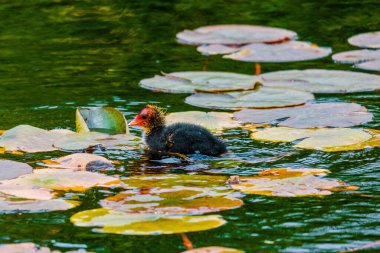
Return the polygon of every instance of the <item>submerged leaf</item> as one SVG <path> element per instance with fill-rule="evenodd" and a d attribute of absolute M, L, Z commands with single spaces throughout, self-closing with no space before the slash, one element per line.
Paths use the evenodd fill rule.
<path fill-rule="evenodd" d="M 259 123 L 276 123 L 278 120 L 278 126 L 292 127 L 297 128 L 310 128 L 333 127 L 347 127 L 361 124 L 372 120 L 373 115 L 367 111 L 365 107 L 359 105 L 354 103 L 321 103 L 317 104 L 307 104 L 302 106 L 282 108 L 272 109 L 245 109 L 234 113 L 234 118 L 240 121 L 258 124 Z"/>
<path fill-rule="evenodd" d="M 364 48 L 380 48 L 380 31 L 376 31 L 374 32 L 363 33 L 350 37 L 348 40 L 348 42 L 352 45 Z"/>
<path fill-rule="evenodd" d="M 261 87 L 258 90 L 238 92 L 230 92 L 221 94 L 199 93 L 194 94 L 186 98 L 185 102 L 191 105 L 208 108 L 238 110 L 244 108 L 270 108 L 290 106 L 300 105 L 314 98 L 312 94 L 307 92 L 292 90 L 279 88 Z"/>
<path fill-rule="evenodd" d="M 167 216 L 151 214 L 129 214 L 122 212 L 118 212 L 107 209 L 102 208 L 96 209 L 84 211 L 74 214 L 69 220 L 77 226 L 83 226 L 100 227 L 92 230 L 96 232 L 121 234 L 138 235 L 150 235 L 169 234 L 190 232 L 206 230 L 216 228 L 226 223 L 221 216 L 217 215 L 193 216 Z"/>
<path fill-rule="evenodd" d="M 305 70 L 289 70 L 266 73 L 261 75 L 265 86 L 289 88 L 317 93 L 340 93 L 357 92 L 372 91 L 380 88 L 380 76 L 371 74 L 348 71 L 327 70 L 319 69 L 309 69 Z"/>
<path fill-rule="evenodd" d="M 297 140 L 301 140 L 294 147 L 327 151 L 341 151 L 352 150 L 353 145 L 355 147 L 361 143 L 371 140 L 372 136 L 369 132 L 360 129 L 338 128 L 303 129 L 290 128 L 285 127 L 274 127 L 261 130 L 256 130 L 251 134 L 251 138 L 262 141 L 283 142 L 292 142 Z"/>
<path fill-rule="evenodd" d="M 222 247 L 216 246 L 210 246 L 212 247 L 207 247 L 197 248 L 190 250 L 188 250 L 181 253 L 244 253 L 244 251 L 239 250 L 231 248 Z"/>
<path fill-rule="evenodd" d="M 296 41 L 290 41 L 288 42 L 272 44 L 250 44 L 242 47 L 236 52 L 222 57 L 225 58 L 241 61 L 250 62 L 283 62 L 302 61 L 316 59 L 328 56 L 332 52 L 331 48 L 323 47 L 319 47 L 316 45 L 304 42 Z"/>
<path fill-rule="evenodd" d="M 356 190 L 357 187 L 348 185 L 343 182 L 336 180 L 329 180 L 314 176 L 315 175 L 323 175 L 329 172 L 325 170 L 311 169 L 309 172 L 308 169 L 295 169 L 297 170 L 281 168 L 279 169 L 270 169 L 269 171 L 265 171 L 256 176 L 246 177 L 239 177 L 238 181 L 234 179 L 234 183 L 230 185 L 233 189 L 241 191 L 248 194 L 254 194 L 271 196 L 290 197 L 307 196 L 330 195 L 331 191 L 346 190 Z"/>
<path fill-rule="evenodd" d="M 46 160 L 44 162 L 47 167 L 57 168 L 74 169 L 82 170 L 86 170 L 90 169 L 87 166 L 92 163 L 96 162 L 96 166 L 100 168 L 108 168 L 113 167 L 112 162 L 105 158 L 104 157 L 92 154 L 84 153 L 75 153 L 77 154 L 73 154 L 54 159 Z"/>
<path fill-rule="evenodd" d="M 259 77 L 255 76 L 226 72 L 186 71 L 188 72 L 175 72 L 167 74 L 164 76 L 154 76 L 156 77 L 141 80 L 140 85 L 144 88 L 166 92 L 179 93 L 193 93 L 197 90 L 210 91 L 227 91 L 239 89 L 246 90 L 254 88 L 256 83 L 260 83 L 261 79 Z"/>
<path fill-rule="evenodd" d="M 237 120 L 232 119 L 232 114 L 223 112 L 212 112 L 190 111 L 185 112 L 181 112 L 171 113 L 166 116 L 166 124 L 183 123 L 187 123 L 199 125 L 208 129 L 209 130 L 214 131 L 232 128 L 236 128 L 240 126 L 240 122 L 236 121 Z"/>
<path fill-rule="evenodd" d="M 368 50 L 365 49 L 361 50 L 355 50 L 343 52 L 335 54 L 332 56 L 333 60 L 339 63 L 350 63 L 355 64 L 354 66 L 358 68 L 366 69 L 371 70 L 380 70 L 380 50 Z"/>
<path fill-rule="evenodd" d="M 292 31 L 279 28 L 262 26 L 243 25 L 228 24 L 230 25 L 217 25 L 200 27 L 194 30 L 185 30 L 177 34 L 177 38 L 180 43 L 201 45 L 202 44 L 234 44 L 232 45 L 241 44 L 253 43 L 272 42 L 279 42 L 295 38 L 297 34 Z"/>
<path fill-rule="evenodd" d="M 92 131 L 105 133 L 112 134 L 128 134 L 129 130 L 124 115 L 118 110 L 114 108 L 110 107 L 96 107 L 92 108 L 77 108 L 76 115 L 76 129 L 79 133 Z"/>
<path fill-rule="evenodd" d="M 14 161 L 0 159 L 0 180 L 3 180 L 16 178 L 22 175 L 32 173 L 33 168 L 29 165 L 28 164 Z"/>

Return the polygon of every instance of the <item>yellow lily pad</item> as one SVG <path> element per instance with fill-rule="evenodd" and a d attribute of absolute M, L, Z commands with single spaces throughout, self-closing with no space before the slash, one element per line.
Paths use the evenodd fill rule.
<path fill-rule="evenodd" d="M 110 107 L 95 107 L 91 108 L 77 108 L 76 113 L 76 131 L 80 133 L 85 132 L 91 132 L 89 131 L 100 132 L 110 134 L 128 134 L 129 132 L 128 126 L 125 118 L 123 114 L 118 110 L 114 108 Z"/>
<path fill-rule="evenodd" d="M 347 146 L 340 147 L 336 147 L 324 148 L 324 151 L 334 152 L 335 151 L 357 150 L 361 150 L 367 148 L 376 147 L 380 146 L 380 130 L 369 129 L 365 130 L 370 134 L 373 136 L 369 139 L 363 142 L 358 143 Z"/>
<path fill-rule="evenodd" d="M 77 153 L 57 158 L 50 159 L 48 160 L 44 160 L 44 162 L 45 166 L 55 168 L 75 169 L 82 170 L 89 170 L 92 165 L 92 167 L 96 166 L 98 168 L 108 168 L 113 167 L 112 162 L 105 158 L 101 156 L 96 155 L 87 153 Z"/>
<path fill-rule="evenodd" d="M 297 140 L 301 140 L 293 146 L 295 147 L 309 149 L 314 149 L 326 151 L 341 151 L 352 150 L 352 147 L 364 142 L 368 141 L 373 137 L 370 132 L 358 129 L 342 128 L 331 128 L 309 129 L 301 129 L 282 127 L 274 127 L 272 128 L 268 128 L 261 130 L 256 130 L 251 135 L 252 139 L 263 141 L 280 142 L 292 142 Z"/>
<path fill-rule="evenodd" d="M 314 175 L 324 175 L 329 172 L 327 170 L 309 169 L 294 169 L 281 168 L 279 169 L 271 169 L 263 172 L 256 176 L 244 177 L 232 177 L 229 181 L 233 189 L 241 191 L 247 194 L 254 194 L 270 196 L 288 197 L 311 196 L 330 195 L 334 191 L 355 190 L 359 187 L 348 185 L 341 181 L 329 179 L 324 179 Z"/>
<path fill-rule="evenodd" d="M 209 246 L 211 247 L 194 248 L 196 249 L 188 250 L 181 253 L 243 253 L 245 252 L 237 249 L 223 247 L 217 246 Z"/>
<path fill-rule="evenodd" d="M 211 131 L 216 131 L 225 129 L 234 128 L 240 127 L 240 123 L 232 118 L 232 114 L 223 112 L 212 112 L 190 111 L 185 112 L 179 112 L 171 113 L 166 116 L 166 124 L 183 123 L 187 123 L 196 124 L 206 128 Z"/>
<path fill-rule="evenodd" d="M 310 100 L 314 99 L 314 96 L 310 93 L 301 91 L 278 88 L 260 87 L 259 89 L 251 91 L 233 92 L 229 92 L 221 94 L 199 93 L 194 94 L 186 98 L 185 102 L 191 105 L 214 109 L 221 109 L 238 110 L 244 108 L 271 108 L 291 106 L 300 105 L 305 103 Z"/>
<path fill-rule="evenodd" d="M 226 222 L 221 216 L 217 215 L 191 216 L 167 216 L 151 214 L 129 214 L 122 212 L 118 212 L 103 208 L 97 209 L 84 211 L 74 214 L 69 220 L 77 226 L 92 227 L 99 227 L 92 230 L 95 232 L 120 234 L 137 235 L 149 235 L 170 234 L 192 232 L 213 229 L 225 224 Z"/>
<path fill-rule="evenodd" d="M 0 159 L 0 180 L 4 180 L 16 178 L 22 175 L 32 173 L 33 168 L 29 165 L 28 164 L 14 161 Z"/>

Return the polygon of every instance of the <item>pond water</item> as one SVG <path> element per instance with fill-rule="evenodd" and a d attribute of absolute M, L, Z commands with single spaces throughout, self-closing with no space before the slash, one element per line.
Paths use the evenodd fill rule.
<path fill-rule="evenodd" d="M 175 1 L 146 0 L 142 1 L 75 1 L 53 0 L 15 1 L 1 0 L 0 8 L 0 129 L 8 129 L 20 124 L 27 124 L 43 128 L 75 128 L 75 108 L 83 106 L 112 106 L 122 111 L 129 121 L 146 103 L 154 103 L 164 107 L 170 112 L 202 109 L 185 104 L 184 99 L 187 95 L 156 93 L 138 87 L 139 80 L 163 72 L 201 70 L 206 60 L 192 46 L 177 45 L 175 37 L 176 32 L 209 24 L 242 23 L 280 27 L 296 31 L 300 40 L 332 47 L 334 52 L 355 49 L 346 42 L 348 37 L 363 32 L 378 30 L 380 26 L 380 9 L 378 0 L 320 1 L 310 0 L 224 1 L 211 0 Z M 330 153 L 297 149 L 286 143 L 267 143 L 250 140 L 248 130 L 228 130 L 221 136 L 239 162 L 198 159 L 197 164 L 220 173 L 249 175 L 270 167 L 307 167 L 329 169 L 332 173 L 327 177 L 341 180 L 360 187 L 359 194 L 340 192 L 324 197 L 281 198 L 250 195 L 244 198 L 244 205 L 240 208 L 220 213 L 228 223 L 220 228 L 187 234 L 195 247 L 216 245 L 235 248 L 251 252 L 335 252 L 364 245 L 379 239 L 380 147 L 358 151 Z M 96 208 L 104 193 L 101 189 L 92 189 L 79 196 L 83 203 L 70 211 L 33 214 L 0 214 L 0 243 L 32 242 L 63 251 L 81 247 L 95 252 L 180 252 L 185 250 L 179 235 L 133 236 L 93 233 L 90 228 L 75 227 L 68 218 L 78 211 Z M 108 158 L 121 161 L 116 171 L 110 173 L 127 175 L 159 172 L 190 173 L 185 165 L 168 165 L 148 162 L 142 151 L 104 152 Z M 360 127 L 380 129 L 380 97 L 377 93 L 317 96 L 316 101 L 334 101 L 357 102 L 374 114 L 374 120 Z M 335 65 L 329 56 L 323 59 L 303 62 L 262 64 L 262 72 L 290 69 L 322 68 L 329 69 L 354 70 L 348 65 Z M 253 74 L 253 64 L 229 60 L 216 56 L 209 59 L 208 70 Z M 63 155 L 57 152 L 34 155 L 1 155 L 2 158 L 24 161 L 30 161 Z M 276 160 L 268 159 L 288 152 L 292 154 Z M 379 252 L 373 248 L 362 252 Z"/>

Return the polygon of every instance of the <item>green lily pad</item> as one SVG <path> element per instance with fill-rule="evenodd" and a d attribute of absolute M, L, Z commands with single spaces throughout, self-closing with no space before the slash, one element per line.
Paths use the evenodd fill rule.
<path fill-rule="evenodd" d="M 206 128 L 211 131 L 216 131 L 226 129 L 240 127 L 241 123 L 233 119 L 231 113 L 219 112 L 212 112 L 190 111 L 185 112 L 181 112 L 171 113 L 166 116 L 166 124 L 183 123 L 187 123 L 196 124 Z"/>
<path fill-rule="evenodd" d="M 220 226 L 226 223 L 221 216 L 217 215 L 191 216 L 167 216 L 151 214 L 129 214 L 122 212 L 118 212 L 103 208 L 80 212 L 75 214 L 69 220 L 77 226 L 82 226 L 99 227 L 92 230 L 95 232 L 120 234 L 137 235 L 149 235 L 170 234 L 192 232 L 212 229 Z"/>
<path fill-rule="evenodd" d="M 243 193 L 250 194 L 285 197 L 312 196 L 328 195 L 332 194 L 333 191 L 355 190 L 359 187 L 347 185 L 343 181 L 328 179 L 324 179 L 320 177 L 316 177 L 315 175 L 323 175 L 329 172 L 326 170 L 310 169 L 295 169 L 282 168 L 278 169 L 271 169 L 263 172 L 256 176 L 244 177 L 233 177 L 228 181 L 232 182 L 231 187 L 236 190 L 242 191 Z"/>
<path fill-rule="evenodd" d="M 238 92 L 230 92 L 221 94 L 199 93 L 194 94 L 186 98 L 185 102 L 191 105 L 208 108 L 217 109 L 221 109 L 238 110 L 244 108 L 270 108 L 292 106 L 304 104 L 315 97 L 310 93 L 301 91 L 278 88 L 264 87 L 260 87 L 259 90 Z"/>
<path fill-rule="evenodd" d="M 319 47 L 316 45 L 304 42 L 296 41 L 290 41 L 286 42 L 273 44 L 251 44 L 241 47 L 239 51 L 233 53 L 228 55 L 224 55 L 223 58 L 231 59 L 240 61 L 251 62 L 285 62 L 302 61 L 316 59 L 328 56 L 332 52 L 331 48 L 325 47 Z"/>
<path fill-rule="evenodd" d="M 256 130 L 251 134 L 251 138 L 262 141 L 281 142 L 292 142 L 298 140 L 302 140 L 293 146 L 295 147 L 309 149 L 314 149 L 326 151 L 342 151 L 351 150 L 351 147 L 369 140 L 373 137 L 370 132 L 358 129 L 342 128 L 331 128 L 309 129 L 301 129 L 282 127 L 274 127 L 261 130 Z"/>
<path fill-rule="evenodd" d="M 363 33 L 350 37 L 348 40 L 348 42 L 352 45 L 364 48 L 380 48 L 380 31 L 376 31 L 374 32 Z"/>
<path fill-rule="evenodd" d="M 260 83 L 261 79 L 256 76 L 226 72 L 192 71 L 188 71 L 186 72 L 175 72 L 167 74 L 163 76 L 156 76 L 152 78 L 144 79 L 140 81 L 140 85 L 144 88 L 166 92 L 175 93 L 193 93 L 198 90 L 213 92 L 224 92 L 234 90 L 244 90 L 253 89 L 256 83 Z"/>
<path fill-rule="evenodd" d="M 332 57 L 334 61 L 340 63 L 344 63 L 355 64 L 354 67 L 363 69 L 372 70 L 380 70 L 379 65 L 380 67 L 380 50 L 370 50 L 364 49 L 362 50 L 355 50 L 338 53 L 333 55 Z"/>
<path fill-rule="evenodd" d="M 308 69 L 306 70 L 289 70 L 266 73 L 261 75 L 265 86 L 276 87 L 280 87 L 308 91 L 314 93 L 342 93 L 359 92 L 372 91 L 380 88 L 380 76 L 371 74 L 357 72 L 316 69 Z"/>
<path fill-rule="evenodd" d="M 209 246 L 211 247 L 194 248 L 196 249 L 188 250 L 181 253 L 244 253 L 244 251 L 239 250 L 231 248 L 222 247 L 218 246 Z"/>
<path fill-rule="evenodd" d="M 241 44 L 253 43 L 272 42 L 279 42 L 295 38 L 298 35 L 292 31 L 279 28 L 262 26 L 243 25 L 228 24 L 230 25 L 216 25 L 200 27 L 194 30 L 185 30 L 177 34 L 177 38 L 180 43 L 195 45 L 208 44 L 234 44 L 232 45 Z"/>
<path fill-rule="evenodd" d="M 46 247 L 42 247 L 35 244 L 33 243 L 27 242 L 25 243 L 5 244 L 0 245 L 0 253 L 62 253 L 61 251 L 55 250 L 50 250 L 50 249 Z M 79 250 L 77 251 L 66 251 L 66 253 L 95 253 L 93 252 L 88 252 L 83 250 Z"/>
<path fill-rule="evenodd" d="M 262 123 L 272 123 L 281 120 L 277 126 L 281 126 L 297 128 L 310 128 L 333 127 L 347 127 L 362 124 L 373 119 L 373 115 L 367 111 L 365 107 L 359 105 L 354 103 L 320 103 L 318 104 L 310 104 L 294 107 L 271 109 L 245 109 L 234 113 L 234 118 L 240 121 L 253 123 L 257 124 Z"/>
<path fill-rule="evenodd" d="M 44 160 L 44 162 L 45 166 L 55 168 L 75 169 L 82 170 L 89 170 L 88 166 L 90 166 L 95 163 L 97 167 L 108 168 L 113 167 L 112 162 L 105 158 L 101 156 L 96 155 L 87 153 L 77 153 L 57 158 L 48 160 Z"/>
<path fill-rule="evenodd" d="M 0 181 L 0 192 L 11 195 L 31 199 L 51 199 L 55 194 L 50 192 L 53 190 L 68 191 L 84 191 L 92 187 L 99 186 L 104 186 L 104 187 L 115 184 L 119 182 L 117 178 L 94 172 L 80 171 L 69 169 L 37 169 L 31 174 L 27 174 L 14 179 Z"/>
<path fill-rule="evenodd" d="M 16 178 L 22 175 L 32 173 L 33 168 L 29 165 L 28 164 L 14 161 L 0 159 L 0 180 L 3 180 Z"/>
<path fill-rule="evenodd" d="M 93 108 L 78 108 L 76 112 L 76 129 L 79 133 L 92 131 L 105 133 L 110 134 L 128 134 L 129 131 L 126 120 L 123 114 L 118 110 L 114 108 L 110 107 L 95 107 Z"/>

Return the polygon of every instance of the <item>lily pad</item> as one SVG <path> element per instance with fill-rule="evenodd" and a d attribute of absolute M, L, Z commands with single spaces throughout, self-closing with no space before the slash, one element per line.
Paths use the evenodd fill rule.
<path fill-rule="evenodd" d="M 190 232 L 206 230 L 216 228 L 226 223 L 221 216 L 217 215 L 193 216 L 166 216 L 151 214 L 129 214 L 122 212 L 118 212 L 102 208 L 80 212 L 75 214 L 69 220 L 77 226 L 101 227 L 92 230 L 95 232 L 120 234 L 137 235 L 149 235 L 170 234 Z"/>
<path fill-rule="evenodd" d="M 32 173 L 33 168 L 29 165 L 28 164 L 14 161 L 0 159 L 0 180 L 3 180 L 16 178 L 22 175 Z"/>
<path fill-rule="evenodd" d="M 52 144 L 71 131 L 66 130 L 62 131 L 49 131 L 31 126 L 27 125 L 20 125 L 15 127 L 4 132 L 4 134 L 0 136 L 0 147 L 4 147 L 6 151 L 21 151 L 31 153 L 40 152 L 44 152 L 58 150 Z"/>
<path fill-rule="evenodd" d="M 271 169 L 256 176 L 233 178 L 229 180 L 234 182 L 230 185 L 234 190 L 239 190 L 247 194 L 254 194 L 270 196 L 288 197 L 309 196 L 330 195 L 332 191 L 355 190 L 359 187 L 348 185 L 341 181 L 338 180 L 324 179 L 313 175 L 323 175 L 329 171 L 324 170 L 312 169 L 309 172 L 308 169 L 297 169 L 294 171 L 291 169 L 281 168 L 279 169 Z"/>
<path fill-rule="evenodd" d="M 42 247 L 35 244 L 33 243 L 27 242 L 25 243 L 5 244 L 0 245 L 0 253 L 62 253 L 61 251 L 55 250 L 50 250 L 50 249 L 46 247 Z M 79 250 L 77 251 L 66 251 L 66 253 L 95 253 L 93 252 L 88 252 L 83 250 Z"/>
<path fill-rule="evenodd" d="M 114 149 L 127 150 L 134 149 L 138 148 L 141 144 L 141 138 L 130 134 L 126 134 L 110 135 L 102 133 L 94 132 L 88 132 L 84 133 L 75 133 L 64 136 L 58 140 L 54 143 L 54 147 L 58 149 L 69 150 L 75 151 L 84 150 L 91 147 L 99 145 L 107 149 Z"/>
<path fill-rule="evenodd" d="M 354 103 L 320 103 L 318 104 L 308 104 L 301 106 L 285 108 L 269 109 L 245 109 L 234 113 L 234 118 L 240 121 L 253 123 L 257 124 L 262 123 L 273 123 L 278 122 L 278 126 L 281 126 L 297 128 L 311 128 L 334 127 L 347 127 L 361 124 L 372 120 L 373 115 L 367 111 L 365 107 L 359 105 Z"/>
<path fill-rule="evenodd" d="M 191 105 L 208 108 L 217 109 L 221 109 L 238 110 L 244 108 L 270 108 L 291 106 L 300 105 L 315 98 L 312 94 L 307 92 L 287 89 L 266 87 L 260 87 L 258 90 L 238 92 L 230 92 L 221 94 L 199 93 L 194 94 L 186 98 L 185 102 Z"/>
<path fill-rule="evenodd" d="M 241 47 L 234 47 L 221 44 L 211 44 L 209 45 L 202 45 L 198 47 L 197 46 L 197 51 L 203 54 L 204 55 L 209 55 L 226 54 L 230 54 L 238 51 L 241 50 Z"/>
<path fill-rule="evenodd" d="M 295 38 L 298 35 L 292 31 L 279 28 L 261 26 L 245 25 L 239 25 L 231 24 L 229 25 L 217 25 L 200 27 L 194 30 L 185 30 L 177 34 L 177 38 L 180 43 L 200 45 L 203 44 L 234 44 L 232 45 L 241 44 L 253 43 L 272 42 L 279 42 Z"/>
<path fill-rule="evenodd" d="M 232 128 L 236 128 L 240 126 L 240 122 L 236 121 L 237 120 L 232 119 L 232 114 L 223 112 L 212 112 L 190 111 L 185 112 L 181 112 L 171 113 L 166 116 L 166 120 L 167 124 L 182 123 L 187 123 L 196 124 L 206 128 L 211 131 L 215 131 Z"/>
<path fill-rule="evenodd" d="M 295 147 L 309 149 L 314 149 L 326 151 L 340 151 L 351 150 L 350 147 L 355 146 L 363 142 L 368 141 L 373 137 L 370 133 L 364 130 L 357 129 L 343 128 L 300 129 L 283 127 L 275 127 L 261 130 L 256 130 L 251 134 L 251 138 L 262 141 L 283 142 L 292 142 L 297 140 L 301 140 L 293 146 Z"/>
<path fill-rule="evenodd" d="M 198 248 L 190 250 L 188 250 L 181 253 L 244 253 L 244 251 L 239 250 L 231 248 L 222 247 L 216 246 L 212 246 L 210 247 L 206 247 Z"/>
<path fill-rule="evenodd" d="M 105 158 L 101 156 L 96 155 L 87 153 L 75 153 L 77 154 L 73 154 L 54 159 L 46 160 L 44 162 L 47 167 L 57 168 L 74 169 L 83 170 L 87 170 L 92 169 L 88 167 L 90 167 L 94 165 L 94 164 L 99 168 L 109 168 L 113 167 L 112 162 Z"/>
<path fill-rule="evenodd" d="M 325 47 L 319 47 L 316 45 L 304 42 L 296 41 L 291 41 L 282 43 L 274 44 L 251 44 L 241 47 L 239 51 L 222 57 L 225 58 L 241 61 L 250 62 L 283 62 L 302 61 L 316 59 L 328 56 L 332 52 L 331 48 Z"/>
<path fill-rule="evenodd" d="M 368 50 L 364 49 L 362 50 L 356 50 L 343 52 L 335 54 L 332 56 L 333 60 L 339 63 L 346 63 L 355 64 L 354 67 L 363 69 L 372 70 L 380 70 L 379 66 L 380 64 L 380 50 Z"/>
<path fill-rule="evenodd" d="M 370 129 L 365 130 L 370 134 L 373 136 L 370 139 L 363 142 L 358 143 L 347 146 L 339 147 L 334 147 L 326 148 L 323 150 L 331 152 L 337 151 L 354 150 L 361 150 L 367 148 L 376 147 L 380 146 L 380 131 L 378 130 Z"/>
<path fill-rule="evenodd" d="M 77 191 L 84 191 L 92 187 L 99 186 L 107 186 L 118 183 L 119 179 L 113 177 L 98 173 L 83 171 L 78 171 L 70 169 L 38 169 L 33 171 L 33 173 L 21 176 L 15 179 L 0 181 L 0 192 L 11 195 L 31 199 L 47 199 L 51 198 L 55 195 L 51 193 L 51 190 L 70 191 L 68 190 Z"/>
<path fill-rule="evenodd" d="M 79 205 L 79 201 L 72 201 L 60 199 L 42 200 L 10 199 L 11 198 L 6 199 L 0 197 L 0 213 L 33 213 L 46 212 L 66 210 L 73 208 Z"/>
<path fill-rule="evenodd" d="M 175 93 L 193 93 L 197 90 L 219 92 L 223 92 L 240 89 L 241 90 L 253 89 L 256 83 L 260 83 L 261 79 L 256 76 L 226 72 L 192 71 L 186 72 L 175 72 L 167 74 L 163 76 L 154 76 L 156 77 L 141 80 L 140 85 L 144 88 L 166 92 Z"/>
<path fill-rule="evenodd" d="M 76 129 L 78 133 L 84 132 L 88 132 L 92 131 L 105 133 L 110 134 L 128 134 L 129 131 L 126 120 L 123 114 L 118 110 L 114 108 L 110 107 L 95 107 L 93 108 L 78 108 L 76 112 Z"/>
<path fill-rule="evenodd" d="M 266 73 L 261 75 L 265 86 L 289 88 L 294 89 L 312 92 L 313 93 L 340 93 L 359 92 L 372 91 L 380 88 L 380 76 L 371 74 L 348 71 L 327 70 L 319 69 L 309 69 L 305 70 L 289 70 Z"/>
<path fill-rule="evenodd" d="M 348 40 L 348 42 L 352 45 L 364 48 L 380 48 L 380 31 L 376 31 L 374 32 L 363 33 L 350 37 Z"/>

